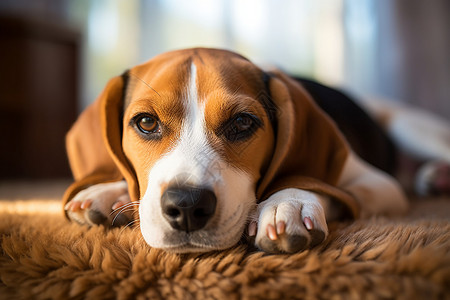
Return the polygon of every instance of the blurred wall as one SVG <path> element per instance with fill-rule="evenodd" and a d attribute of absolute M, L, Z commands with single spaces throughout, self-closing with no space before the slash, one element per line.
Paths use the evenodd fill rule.
<path fill-rule="evenodd" d="M 346 27 L 345 73 L 346 71 L 345 86 L 360 94 L 367 94 L 378 95 L 419 106 L 450 120 L 450 61 L 449 57 L 450 49 L 450 1 L 444 0 L 432 0 L 428 1 L 414 0 L 346 0 L 344 14 L 344 23 Z"/>
<path fill-rule="evenodd" d="M 199 46 L 225 48 L 237 51 L 259 64 L 274 65 L 294 74 L 315 78 L 328 84 L 344 87 L 357 95 L 377 95 L 413 104 L 430 110 L 446 118 L 450 118 L 450 59 L 446 56 L 450 51 L 450 2 L 445 0 L 286 0 L 282 2 L 274 0 L 187 0 L 144 0 L 116 1 L 97 0 L 89 2 L 72 2 L 70 15 L 82 25 L 86 36 L 83 101 L 84 105 L 92 101 L 110 77 L 121 72 L 130 66 L 147 60 L 158 53 L 174 49 Z"/>

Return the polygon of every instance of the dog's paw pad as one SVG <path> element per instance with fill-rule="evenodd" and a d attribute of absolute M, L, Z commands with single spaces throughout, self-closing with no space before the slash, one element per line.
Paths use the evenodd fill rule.
<path fill-rule="evenodd" d="M 308 246 L 309 241 L 306 235 L 297 235 L 293 234 L 295 235 L 288 235 L 283 242 L 282 248 L 282 252 L 293 253 L 299 252 L 305 250 Z"/>
<path fill-rule="evenodd" d="M 324 241 L 326 237 L 326 235 L 324 231 L 315 229 L 313 229 L 309 231 L 311 238 L 310 247 L 314 247 L 318 245 Z"/>
<path fill-rule="evenodd" d="M 100 212 L 95 210 L 88 210 L 87 212 L 87 216 L 89 219 L 90 223 L 98 225 L 103 224 L 107 221 L 107 217 Z"/>
<path fill-rule="evenodd" d="M 271 253 L 293 253 L 301 251 L 306 249 L 310 243 L 311 239 L 307 231 L 301 228 L 294 229 L 284 228 L 283 230 L 279 230 L 282 225 L 278 224 L 284 224 L 284 222 L 279 222 L 276 227 L 269 223 L 266 228 L 266 235 L 261 237 L 257 239 L 257 246 L 266 252 Z"/>
<path fill-rule="evenodd" d="M 269 239 L 270 238 L 262 238 L 257 245 L 258 247 L 268 253 L 279 253 L 280 251 L 280 250 L 277 245 L 274 241 Z"/>

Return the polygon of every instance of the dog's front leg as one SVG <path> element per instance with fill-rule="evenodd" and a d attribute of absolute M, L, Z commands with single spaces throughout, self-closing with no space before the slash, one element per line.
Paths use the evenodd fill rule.
<path fill-rule="evenodd" d="M 109 227 L 126 225 L 132 218 L 130 206 L 132 206 L 128 192 L 128 187 L 126 181 L 117 181 L 119 182 L 104 183 L 93 185 L 77 193 L 65 206 L 66 213 L 71 220 L 86 225 L 98 225 L 102 224 Z"/>
<path fill-rule="evenodd" d="M 328 234 L 328 230 L 325 213 L 327 206 L 328 199 L 322 195 L 307 191 L 293 188 L 289 188 L 276 193 L 258 205 L 255 220 L 249 223 L 249 235 L 252 236 L 256 235 L 255 243 L 258 248 L 269 253 L 293 253 L 301 251 L 319 244 L 324 241 Z"/>

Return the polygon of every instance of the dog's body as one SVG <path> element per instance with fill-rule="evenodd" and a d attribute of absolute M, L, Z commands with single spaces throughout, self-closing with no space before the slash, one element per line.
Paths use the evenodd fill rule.
<path fill-rule="evenodd" d="M 112 79 L 101 96 L 79 119 L 69 134 L 67 141 L 69 157 L 76 181 L 67 192 L 65 209 L 69 218 L 84 224 L 125 224 L 133 218 L 128 212 L 132 206 L 138 206 L 141 231 L 149 246 L 177 252 L 197 252 L 224 249 L 237 243 L 247 227 L 249 236 L 255 236 L 255 245 L 270 253 L 299 251 L 322 242 L 328 234 L 327 221 L 347 216 L 364 217 L 380 214 L 394 215 L 405 212 L 408 205 L 401 188 L 393 178 L 360 159 L 353 151 L 329 117 L 320 110 L 309 95 L 315 92 L 306 81 L 299 83 L 280 72 L 266 73 L 239 55 L 227 51 L 208 49 L 189 49 L 163 54 L 142 65 L 133 68 L 123 76 Z"/>

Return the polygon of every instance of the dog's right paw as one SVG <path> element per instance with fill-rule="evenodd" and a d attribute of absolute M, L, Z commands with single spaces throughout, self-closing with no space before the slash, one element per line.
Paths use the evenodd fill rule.
<path fill-rule="evenodd" d="M 328 232 L 324 209 L 321 200 L 323 196 L 310 192 L 298 189 L 291 188 L 279 191 L 258 205 L 256 216 L 252 222 L 250 222 L 248 231 L 250 236 L 255 236 L 255 245 L 260 249 L 269 253 L 296 253 L 315 246 L 321 243 L 326 239 Z"/>
<path fill-rule="evenodd" d="M 65 211 L 70 219 L 82 225 L 104 225 L 109 227 L 116 226 L 122 226 L 128 224 L 132 219 L 132 209 L 128 206 L 132 206 L 128 191 L 127 183 L 123 180 L 118 182 L 97 184 L 89 187 L 81 191 L 72 198 L 65 206 Z"/>

